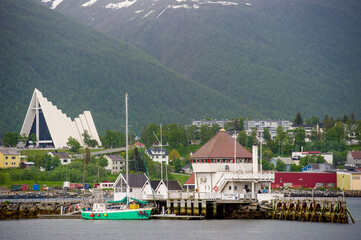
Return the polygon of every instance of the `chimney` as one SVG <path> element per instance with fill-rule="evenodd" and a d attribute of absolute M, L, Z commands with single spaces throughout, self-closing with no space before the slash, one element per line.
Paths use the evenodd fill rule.
<path fill-rule="evenodd" d="M 253 169 L 253 173 L 258 173 L 258 147 L 257 145 L 253 145 L 252 148 L 252 155 Z"/>

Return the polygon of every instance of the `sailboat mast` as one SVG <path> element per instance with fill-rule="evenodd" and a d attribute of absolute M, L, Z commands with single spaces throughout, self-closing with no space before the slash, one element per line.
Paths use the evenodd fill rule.
<path fill-rule="evenodd" d="M 162 124 L 160 124 L 160 134 L 161 142 L 160 140 L 161 150 L 161 180 L 163 180 L 163 160 L 162 145 Z"/>
<path fill-rule="evenodd" d="M 127 201 L 127 205 L 129 205 L 129 175 L 128 177 L 129 165 L 128 148 L 129 143 L 128 142 L 128 93 L 125 93 L 125 97 L 126 111 L 126 179 L 127 183 L 126 190 Z"/>

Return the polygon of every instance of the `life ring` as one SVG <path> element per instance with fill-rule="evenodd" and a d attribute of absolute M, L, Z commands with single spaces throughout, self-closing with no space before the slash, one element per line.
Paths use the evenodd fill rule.
<path fill-rule="evenodd" d="M 218 187 L 216 185 L 214 188 L 214 191 L 218 191 Z"/>

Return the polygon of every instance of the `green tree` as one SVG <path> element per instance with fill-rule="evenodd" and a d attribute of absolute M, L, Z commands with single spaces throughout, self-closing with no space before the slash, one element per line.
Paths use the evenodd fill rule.
<path fill-rule="evenodd" d="M 181 161 L 178 157 L 177 159 L 174 159 L 171 163 L 171 164 L 173 167 L 175 172 L 179 172 L 181 169 L 182 168 Z"/>
<path fill-rule="evenodd" d="M 104 167 L 108 166 L 108 160 L 103 156 L 102 155 L 99 159 L 98 164 L 99 166 Z"/>
<path fill-rule="evenodd" d="M 201 143 L 205 143 L 209 140 L 214 136 L 214 133 L 212 128 L 206 125 L 202 125 L 204 126 L 201 126 L 200 131 L 200 137 Z"/>
<path fill-rule="evenodd" d="M 186 128 L 186 130 L 187 140 L 189 141 L 193 141 L 197 139 L 197 135 L 196 132 L 198 128 L 196 127 L 198 126 L 193 125 Z"/>
<path fill-rule="evenodd" d="M 301 172 L 302 170 L 302 166 L 301 165 L 297 165 L 294 163 L 293 162 L 290 166 L 290 172 Z"/>
<path fill-rule="evenodd" d="M 237 142 L 241 144 L 243 146 L 247 146 L 248 144 L 248 136 L 246 132 L 245 131 L 241 131 L 238 135 L 237 140 Z"/>
<path fill-rule="evenodd" d="M 276 130 L 277 134 L 275 139 L 275 143 L 277 143 L 278 151 L 278 153 L 281 148 L 281 155 L 283 155 L 283 144 L 286 137 L 286 133 L 283 130 L 282 126 L 278 126 Z"/>
<path fill-rule="evenodd" d="M 302 127 L 301 127 L 296 130 L 297 132 L 296 131 L 295 141 L 295 145 L 302 146 L 306 145 L 305 144 L 306 133 L 304 128 Z"/>
<path fill-rule="evenodd" d="M 144 129 L 141 136 L 141 141 L 146 147 L 150 147 L 151 146 L 155 143 L 159 143 L 158 142 L 155 136 L 153 135 L 159 133 L 160 131 L 159 127 L 156 124 L 152 123 L 147 127 L 145 128 Z"/>
<path fill-rule="evenodd" d="M 106 130 L 106 133 L 104 137 L 102 137 L 102 142 L 105 148 L 113 148 L 120 147 L 125 145 L 125 135 L 121 134 L 121 132 L 120 131 L 116 131 Z"/>
<path fill-rule="evenodd" d="M 303 125 L 303 120 L 301 115 L 300 112 L 298 112 L 294 120 L 294 124 L 297 125 Z"/>
<path fill-rule="evenodd" d="M 169 154 L 169 159 L 172 161 L 178 159 L 180 159 L 180 155 L 178 151 L 176 149 L 172 149 L 170 153 Z"/>
<path fill-rule="evenodd" d="M 144 162 L 140 153 L 138 150 L 138 148 L 133 148 L 130 161 L 129 164 L 129 169 L 130 171 L 139 172 L 146 172 L 146 171 L 145 167 Z"/>
<path fill-rule="evenodd" d="M 41 166 L 45 168 L 46 171 L 50 171 L 54 169 L 60 165 L 61 164 L 59 158 L 60 157 L 52 157 L 48 154 L 44 154 L 43 158 L 42 156 Z"/>
<path fill-rule="evenodd" d="M 268 162 L 272 159 L 273 155 L 272 151 L 270 150 L 264 150 L 263 153 L 263 159 L 267 161 Z"/>
<path fill-rule="evenodd" d="M 252 148 L 253 145 L 258 145 L 257 134 L 257 129 L 255 128 L 253 128 L 249 136 L 248 137 L 248 145 L 246 145 L 250 148 Z"/>
<path fill-rule="evenodd" d="M 8 147 L 9 146 L 14 147 L 18 144 L 20 137 L 21 137 L 19 133 L 13 132 L 6 132 L 3 137 L 2 140 L 2 141 L 4 145 L 4 146 Z"/>
<path fill-rule="evenodd" d="M 26 133 L 22 134 L 19 138 L 19 141 L 23 143 L 25 146 L 26 142 L 27 144 L 28 138 L 25 134 Z"/>
<path fill-rule="evenodd" d="M 310 118 L 306 119 L 306 121 L 305 121 L 307 125 L 315 125 L 319 123 L 320 121 L 321 120 L 317 117 L 313 116 Z"/>
<path fill-rule="evenodd" d="M 282 172 L 282 171 L 286 171 L 286 165 L 282 160 L 278 159 L 277 158 L 276 165 L 276 170 Z"/>
<path fill-rule="evenodd" d="M 244 130 L 244 119 L 242 118 L 240 118 L 239 123 L 239 129 L 237 130 L 242 131 Z"/>
<path fill-rule="evenodd" d="M 326 132 L 331 128 L 332 128 L 333 124 L 333 122 L 332 118 L 329 118 L 327 114 L 324 116 L 323 125 L 325 126 L 323 126 Z"/>
<path fill-rule="evenodd" d="M 70 137 L 68 138 L 67 147 L 68 145 L 70 147 L 70 151 L 76 153 L 74 152 L 78 152 L 78 151 L 81 147 L 80 143 L 74 138 Z"/>
<path fill-rule="evenodd" d="M 85 145 L 89 147 L 89 143 L 91 139 L 91 137 L 87 130 L 84 130 L 83 135 L 82 133 L 84 144 L 85 142 Z"/>
<path fill-rule="evenodd" d="M 36 145 L 37 141 L 38 140 L 36 135 L 33 133 L 31 135 L 30 133 L 29 140 L 33 143 L 31 144 Z"/>
<path fill-rule="evenodd" d="M 264 128 L 263 137 L 266 142 L 266 144 L 269 148 L 271 141 L 270 143 L 271 139 L 271 135 L 268 129 L 266 128 Z"/>
<path fill-rule="evenodd" d="M 343 123 L 340 123 L 340 122 L 336 124 L 327 131 L 326 138 L 329 141 L 335 141 L 339 142 L 344 139 L 345 135 L 345 133 Z"/>

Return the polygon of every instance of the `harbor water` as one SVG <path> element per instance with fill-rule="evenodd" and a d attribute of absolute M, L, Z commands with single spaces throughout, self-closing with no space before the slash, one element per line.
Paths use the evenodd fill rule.
<path fill-rule="evenodd" d="M 356 239 L 361 239 L 361 198 L 347 198 L 348 207 L 351 212 L 356 223 L 343 224 L 289 221 L 279 220 L 191 220 L 160 220 L 126 221 L 119 220 L 109 221 L 99 221 L 76 219 L 44 219 L 12 220 L 0 221 L 0 239 L 45 239 L 68 239 L 86 240 L 93 239 L 124 239 L 128 240 L 133 239 L 139 240 L 146 239 L 170 239 L 175 240 L 198 239 L 224 239 L 250 239 L 254 240 L 277 239 L 307 240 L 316 239 L 345 239 L 349 240 Z"/>

